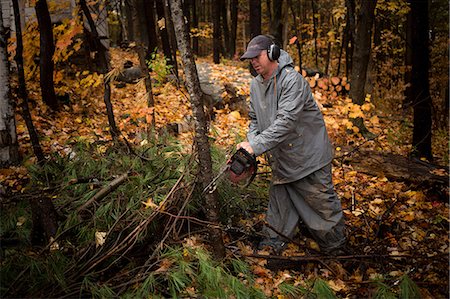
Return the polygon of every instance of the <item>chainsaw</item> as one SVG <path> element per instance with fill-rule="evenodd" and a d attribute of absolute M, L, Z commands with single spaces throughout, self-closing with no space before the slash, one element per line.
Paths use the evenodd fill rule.
<path fill-rule="evenodd" d="M 238 185 L 242 185 L 244 188 L 250 185 L 256 175 L 257 167 L 258 163 L 255 156 L 249 153 L 245 149 L 241 148 L 236 151 L 221 169 L 218 174 L 204 189 L 202 193 L 203 194 L 207 192 L 212 193 L 216 190 L 217 186 L 217 182 L 223 177 L 227 177 L 231 182 Z M 245 182 L 243 185 L 241 182 Z"/>

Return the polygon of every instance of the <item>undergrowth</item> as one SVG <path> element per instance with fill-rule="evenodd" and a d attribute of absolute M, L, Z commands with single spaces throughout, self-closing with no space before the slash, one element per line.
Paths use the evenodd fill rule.
<path fill-rule="evenodd" d="M 250 264 L 246 261 L 230 256 L 219 262 L 212 259 L 207 246 L 203 241 L 205 228 L 195 222 L 175 221 L 173 215 L 186 215 L 203 219 L 202 190 L 197 185 L 197 168 L 194 160 L 176 141 L 165 138 L 154 140 L 147 145 L 132 150 L 104 144 L 77 143 L 66 156 L 54 155 L 50 162 L 42 166 L 30 166 L 30 182 L 20 198 L 16 198 L 3 212 L 9 215 L 0 219 L 1 247 L 0 294 L 2 298 L 17 297 L 164 298 L 170 297 L 177 298 L 197 297 L 212 298 L 266 298 L 266 294 L 258 287 Z M 262 213 L 267 185 L 264 176 L 260 176 L 245 192 L 224 180 L 218 184 L 221 224 L 225 228 L 237 225 L 239 220 L 251 217 L 250 213 Z M 30 236 L 33 232 L 31 211 L 27 199 L 33 197 L 51 198 L 57 212 L 59 229 L 51 246 L 38 246 L 31 244 Z M 278 286 L 278 292 L 289 298 L 336 298 L 336 294 L 324 280 L 317 279 L 302 282 L 286 281 Z M 376 281 L 378 299 L 388 294 L 402 298 L 413 298 L 417 288 L 412 281 L 405 278 L 400 284 L 391 286 Z M 105 197 L 80 210 L 97 193 L 123 174 L 128 174 L 127 178 Z M 212 148 L 215 175 L 229 158 L 223 150 Z M 186 209 L 179 208 L 185 204 Z M 12 242 L 5 243 L 6 238 Z"/>

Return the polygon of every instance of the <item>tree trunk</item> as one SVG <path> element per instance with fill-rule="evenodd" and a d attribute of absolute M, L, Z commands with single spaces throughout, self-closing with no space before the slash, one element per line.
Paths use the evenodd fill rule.
<path fill-rule="evenodd" d="M 157 27 L 159 28 L 162 46 L 162 48 L 164 55 L 167 60 L 167 64 L 174 67 L 174 63 L 168 32 L 167 26 L 165 23 L 165 25 L 161 27 Z M 166 23 L 164 11 L 164 0 L 156 0 L 156 8 L 158 21 L 162 20 Z"/>
<path fill-rule="evenodd" d="M 149 59 L 152 53 L 156 51 L 158 45 L 157 40 L 157 36 L 155 20 L 155 5 L 154 0 L 145 0 L 144 5 L 145 18 L 145 22 L 147 29 L 146 28 L 148 39 L 148 44 L 146 44 L 146 45 L 148 49 L 146 54 L 146 58 Z"/>
<path fill-rule="evenodd" d="M 94 46 L 94 50 L 97 52 L 96 57 L 99 63 L 100 72 L 104 74 L 110 70 L 109 55 L 107 49 L 101 44 L 100 37 L 96 28 L 96 25 L 91 15 L 90 10 L 87 4 L 86 5 L 86 0 L 79 0 L 79 4 L 88 22 L 89 26 L 91 30 L 92 39 Z"/>
<path fill-rule="evenodd" d="M 28 100 L 24 70 L 23 59 L 23 46 L 21 26 L 19 8 L 18 0 L 12 0 L 14 11 L 14 17 L 16 29 L 16 33 L 17 43 L 15 59 L 17 65 L 19 86 L 18 87 L 18 94 L 21 101 L 22 115 L 27 127 L 29 133 L 30 139 L 32 145 L 33 151 L 39 163 L 43 163 L 45 159 L 42 149 L 39 142 L 39 138 L 35 129 L 29 109 Z"/>
<path fill-rule="evenodd" d="M 38 0 L 36 3 L 35 9 L 39 27 L 40 37 L 40 59 L 39 63 L 40 67 L 40 84 L 43 101 L 52 109 L 54 110 L 58 109 L 58 103 L 54 88 L 53 73 L 54 69 L 53 56 L 55 49 L 53 38 L 52 24 L 46 0 Z"/>
<path fill-rule="evenodd" d="M 317 21 L 316 14 L 317 14 L 315 5 L 314 1 L 316 0 L 311 0 L 312 13 L 313 23 L 313 37 L 314 41 L 315 59 L 315 65 L 316 69 L 319 69 L 318 60 L 318 52 L 317 39 L 318 35 L 317 30 Z"/>
<path fill-rule="evenodd" d="M 412 101 L 414 106 L 413 135 L 413 146 L 412 155 L 421 158 L 423 157 L 431 161 L 433 159 L 431 146 L 432 128 L 432 104 L 429 87 L 429 51 L 428 47 L 429 33 L 428 6 L 428 1 L 424 0 L 415 0 L 411 2 L 412 32 L 412 49 L 411 92 L 413 97 Z"/>
<path fill-rule="evenodd" d="M 25 78 L 23 64 L 23 45 L 18 0 L 12 0 L 15 20 L 17 42 L 16 55 L 15 59 L 17 64 L 19 84 L 19 96 L 22 100 L 23 117 L 27 126 L 34 152 L 40 164 L 46 161 L 40 146 L 38 137 L 33 125 L 30 112 L 28 106 L 28 101 Z M 37 241 L 37 236 L 44 234 L 48 241 L 55 236 L 57 229 L 56 213 L 51 199 L 46 197 L 39 199 L 35 198 L 30 201 L 32 213 L 33 227 L 31 237 L 33 241 Z"/>
<path fill-rule="evenodd" d="M 224 56 L 228 57 L 226 58 L 231 58 L 232 54 L 230 50 L 230 33 L 228 23 L 228 11 L 226 3 L 227 3 L 227 0 L 220 0 L 220 4 L 221 16 L 222 23 L 223 41 Z"/>
<path fill-rule="evenodd" d="M 250 17 L 249 15 L 250 31 L 250 39 L 256 36 L 261 34 L 261 0 L 250 0 L 249 3 Z"/>
<path fill-rule="evenodd" d="M 40 198 L 34 197 L 30 199 L 30 204 L 32 212 L 32 227 L 31 234 L 30 238 L 33 245 L 43 245 L 51 241 L 51 237 L 55 237 L 58 227 L 57 214 L 53 204 L 52 199 L 47 197 L 42 197 Z"/>
<path fill-rule="evenodd" d="M 10 165 L 16 165 L 19 161 L 19 157 L 14 110 L 13 103 L 11 97 L 9 78 L 9 64 L 7 50 L 7 41 L 8 39 L 6 29 L 3 24 L 3 18 L 0 12 L 0 86 L 4 86 L 0 90 L 0 168 L 6 167 Z M 2 4 L 0 0 L 0 11 L 2 11 Z"/>
<path fill-rule="evenodd" d="M 236 53 L 236 48 L 237 30 L 237 26 L 238 6 L 238 0 L 231 0 L 231 6 L 230 11 L 231 9 L 230 18 L 230 43 L 230 47 L 229 51 L 233 58 Z"/>
<path fill-rule="evenodd" d="M 250 39 L 256 36 L 261 34 L 261 0 L 250 0 L 249 3 L 250 14 L 249 18 L 250 28 Z M 249 70 L 252 76 L 254 76 L 254 77 L 258 75 L 256 71 L 253 67 L 251 63 L 249 63 Z"/>
<path fill-rule="evenodd" d="M 372 1 L 361 0 L 361 5 L 356 24 L 355 40 L 353 56 L 353 62 L 351 80 L 351 86 L 350 95 L 353 103 L 360 105 L 364 104 L 365 100 L 365 86 L 367 75 L 367 71 L 370 57 L 371 45 L 372 30 L 374 15 L 376 4 L 376 0 Z M 356 119 L 352 120 L 359 129 L 361 133 L 364 137 L 370 137 L 371 135 L 365 126 L 361 117 Z"/>
<path fill-rule="evenodd" d="M 192 23 L 191 27 L 194 28 L 198 29 L 199 25 L 198 20 L 197 1 L 198 0 L 192 0 Z M 199 54 L 199 50 L 198 37 L 196 36 L 195 35 L 192 39 L 192 45 L 194 54 L 197 55 Z M 238 0 L 234 0 L 232 1 L 236 1 Z"/>
<path fill-rule="evenodd" d="M 222 47 L 221 42 L 221 38 L 220 17 L 220 5 L 215 4 L 217 5 L 213 5 L 213 15 L 214 13 L 213 20 L 213 60 L 215 64 L 221 63 L 220 62 L 220 56 Z"/>
<path fill-rule="evenodd" d="M 144 51 L 146 59 L 148 59 L 151 57 L 151 53 L 155 51 L 157 47 L 157 41 L 156 28 L 154 16 L 154 4 L 153 0 L 134 0 L 133 6 L 136 11 L 133 25 L 135 29 L 136 34 L 135 39 L 145 47 Z"/>
<path fill-rule="evenodd" d="M 137 16 L 134 20 L 134 28 L 138 29 L 136 38 L 137 44 L 137 50 L 140 66 L 145 75 L 145 79 L 144 79 L 147 97 L 147 105 L 149 108 L 154 107 L 154 101 L 150 74 L 150 70 L 146 61 L 151 60 L 151 53 L 154 53 L 157 49 L 157 39 L 155 29 L 154 1 L 147 2 L 143 0 L 135 0 L 134 5 L 136 9 L 136 14 Z M 155 115 L 154 110 L 151 114 L 151 122 L 147 124 L 147 135 L 149 139 L 155 126 Z"/>
<path fill-rule="evenodd" d="M 411 68 L 413 63 L 412 52 L 412 48 L 413 46 L 412 41 L 412 37 L 413 23 L 412 14 L 408 12 L 405 29 L 406 27 L 405 57 L 405 66 L 407 67 L 404 76 L 405 83 L 412 83 L 412 73 Z M 405 90 L 404 93 L 405 97 L 403 103 L 404 107 L 410 107 L 413 103 L 413 98 L 411 84 L 405 86 Z"/>
<path fill-rule="evenodd" d="M 101 43 L 95 24 L 85 0 L 80 0 L 80 5 L 83 12 L 87 20 L 90 27 L 96 49 L 99 51 L 98 56 L 100 60 L 101 69 L 102 73 L 106 73 L 110 70 L 109 55 L 107 50 Z M 113 107 L 111 101 L 111 88 L 109 80 L 104 80 L 104 101 L 106 106 L 107 112 L 108 121 L 110 128 L 110 132 L 113 140 L 118 141 L 120 133 L 116 125 L 114 116 Z"/>
<path fill-rule="evenodd" d="M 301 46 L 302 48 L 301 41 L 302 37 L 300 32 L 299 31 L 299 25 L 297 19 L 297 15 L 294 9 L 294 7 L 291 0 L 287 0 L 289 1 L 287 2 L 290 8 L 293 18 L 295 33 L 297 37 L 295 44 L 296 45 L 299 58 L 299 72 L 301 75 L 302 71 L 302 55 Z"/>
<path fill-rule="evenodd" d="M 354 38 L 355 30 L 355 0 L 345 0 L 347 11 L 346 20 L 347 18 L 346 29 L 346 36 L 345 40 L 344 47 L 346 51 L 346 77 L 349 77 L 352 71 L 352 60 L 353 56 L 354 46 L 355 36 Z"/>
<path fill-rule="evenodd" d="M 126 0 L 119 0 L 118 9 L 119 19 L 121 31 L 121 41 L 118 46 L 119 46 L 125 42 L 129 42 L 129 34 L 127 26 L 126 6 Z"/>
<path fill-rule="evenodd" d="M 283 1 L 281 0 L 272 0 L 272 10 L 273 14 L 272 15 L 270 33 L 274 38 L 276 40 L 280 47 L 282 47 L 283 43 L 283 23 L 282 10 L 283 12 L 282 5 Z M 287 21 L 286 24 L 288 23 Z"/>
<path fill-rule="evenodd" d="M 135 33 L 133 25 L 134 14 L 133 16 L 134 11 L 133 4 L 133 0 L 124 0 L 124 8 L 126 20 L 127 36 L 127 41 L 134 41 L 135 39 Z"/>
<path fill-rule="evenodd" d="M 163 0 L 163 4 L 165 19 L 166 20 L 165 25 L 167 27 L 169 40 L 170 44 L 172 61 L 173 61 L 173 70 L 177 78 L 178 78 L 178 66 L 176 54 L 177 50 L 177 46 L 174 26 L 171 14 L 170 4 L 168 0 Z"/>
<path fill-rule="evenodd" d="M 210 147 L 208 141 L 206 121 L 202 100 L 202 93 L 194 59 L 189 42 L 189 37 L 185 29 L 181 6 L 181 0 L 170 0 L 172 10 L 171 10 L 176 30 L 175 29 L 178 46 L 184 66 L 186 79 L 186 86 L 190 95 L 195 122 L 195 137 L 194 137 L 200 168 L 200 179 L 204 189 L 212 179 L 212 164 L 210 152 Z M 218 223 L 219 219 L 219 210 L 217 196 L 217 192 L 205 194 L 206 199 L 205 206 L 207 219 L 214 223 Z M 215 228 L 211 228 L 209 233 L 214 252 L 215 258 L 223 258 L 226 254 L 220 229 Z"/>

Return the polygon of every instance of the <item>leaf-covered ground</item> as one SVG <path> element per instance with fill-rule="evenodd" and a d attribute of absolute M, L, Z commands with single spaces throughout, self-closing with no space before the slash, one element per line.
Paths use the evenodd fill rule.
<path fill-rule="evenodd" d="M 268 297 L 282 298 L 279 286 L 284 282 L 302 286 L 305 281 L 319 276 L 326 281 L 339 297 L 369 297 L 375 286 L 369 282 L 378 279 L 395 290 L 402 275 L 406 274 L 420 287 L 423 298 L 447 298 L 449 294 L 448 286 L 449 226 L 449 206 L 445 196 L 449 193 L 437 194 L 428 188 L 391 181 L 381 175 L 370 175 L 356 171 L 350 164 L 344 163 L 342 157 L 350 157 L 354 152 L 367 151 L 407 155 L 411 148 L 412 129 L 409 114 L 385 109 L 396 106 L 382 98 L 368 97 L 362 107 L 353 105 L 345 95 L 332 100 L 324 90 L 314 90 L 314 96 L 321 107 L 336 154 L 333 172 L 333 179 L 345 213 L 349 244 L 353 252 L 344 259 L 331 259 L 299 261 L 294 258 L 316 255 L 317 245 L 300 232 L 284 252 L 284 267 L 279 259 L 248 257 L 253 273 L 258 277 L 255 282 Z M 95 143 L 99 152 L 107 150 L 104 144 L 110 140 L 101 80 L 98 76 L 87 73 L 79 73 L 75 78 L 65 80 L 70 89 L 70 100 L 60 112 L 53 113 L 40 102 L 37 82 L 29 83 L 34 125 L 41 137 L 41 144 L 47 154 L 58 152 L 62 155 L 70 154 L 72 144 L 81 140 Z M 111 97 L 117 124 L 123 136 L 136 145 L 142 144 L 150 120 L 144 83 L 140 82 L 120 88 L 114 86 Z M 189 128 L 190 103 L 185 90 L 180 90 L 175 82 L 158 82 L 158 74 L 151 74 L 155 77 L 153 91 L 155 100 L 156 126 L 159 131 L 171 123 L 176 123 L 185 128 L 178 137 L 186 146 L 186 152 L 191 150 L 192 134 Z M 210 126 L 211 141 L 229 151 L 237 141 L 244 138 L 248 122 L 246 116 L 226 106 L 218 111 Z M 0 192 L 6 194 L 26 192 L 27 170 L 25 166 L 34 163 L 28 133 L 21 116 L 16 119 L 21 154 L 25 157 L 24 166 L 0 170 Z M 227 83 L 233 84 L 241 95 L 248 97 L 250 77 L 244 63 L 233 61 L 226 61 L 218 65 L 212 64 L 210 58 L 199 58 L 197 62 L 209 66 L 209 80 L 221 88 Z M 433 149 L 437 164 L 446 165 L 448 138 L 442 134 L 434 134 Z M 241 254 L 254 255 L 270 255 L 266 251 L 255 252 L 252 241 L 245 239 L 235 243 L 232 236 L 228 236 L 230 253 L 237 249 Z M 348 120 L 349 116 L 363 116 L 370 131 L 378 136 L 372 140 L 364 140 Z M 120 67 L 126 58 L 138 65 L 134 51 L 112 49 L 113 67 Z M 238 222 L 242 229 L 250 232 L 261 224 L 264 214 L 258 213 L 250 218 L 243 218 Z M 266 184 L 267 179 L 261 178 L 255 184 Z"/>

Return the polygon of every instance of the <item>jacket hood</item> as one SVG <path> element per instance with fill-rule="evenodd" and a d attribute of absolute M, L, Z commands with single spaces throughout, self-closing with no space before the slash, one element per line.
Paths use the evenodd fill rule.
<path fill-rule="evenodd" d="M 276 71 L 274 71 L 274 72 L 271 77 L 272 77 L 279 74 L 283 68 L 288 67 L 286 66 L 294 67 L 294 64 L 292 59 L 290 55 L 285 51 L 281 49 L 280 50 L 280 56 L 278 60 L 278 67 Z M 254 78 L 258 80 L 256 81 L 262 82 L 265 80 L 264 79 L 259 73 L 258 76 Z"/>
<path fill-rule="evenodd" d="M 294 67 L 294 64 L 292 59 L 290 55 L 285 51 L 281 49 L 280 52 L 280 56 L 278 60 L 279 65 L 278 66 L 278 72 L 280 72 L 283 68 L 287 66 L 291 66 Z"/>

